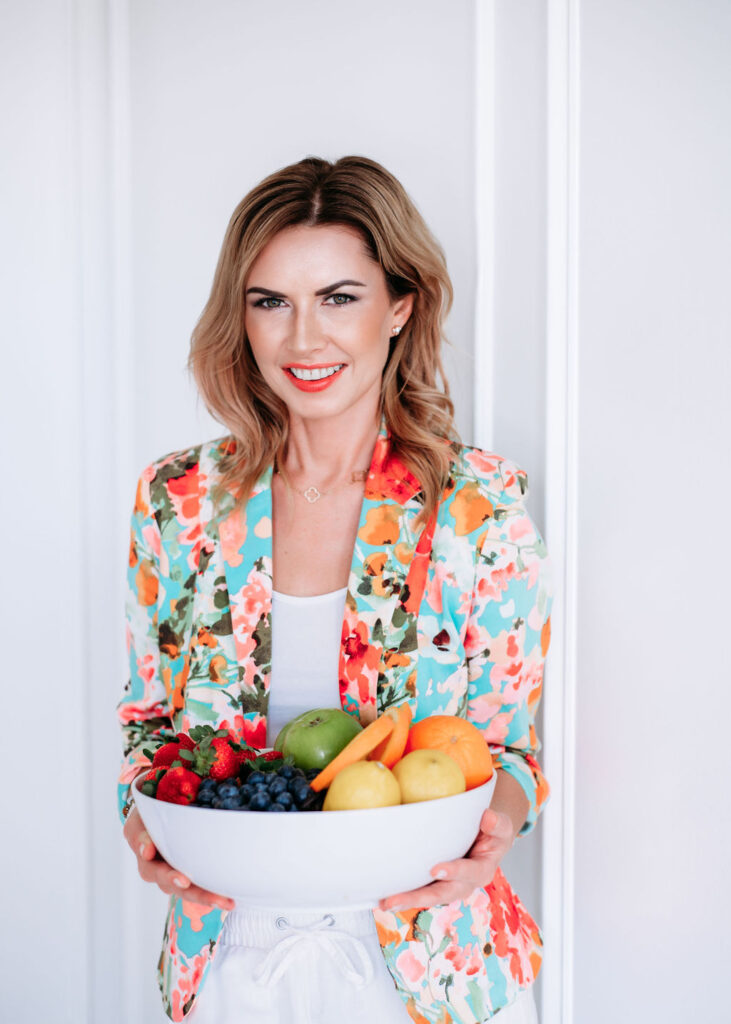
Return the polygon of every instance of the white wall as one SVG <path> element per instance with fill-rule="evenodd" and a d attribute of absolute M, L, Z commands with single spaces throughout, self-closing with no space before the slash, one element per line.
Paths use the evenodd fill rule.
<path fill-rule="evenodd" d="M 726 984 L 731 951 L 725 915 L 731 906 L 727 734 L 731 703 L 729 644 L 731 557 L 726 539 L 731 489 L 731 198 L 731 5 L 722 2 L 586 0 L 581 5 L 581 78 L 578 321 L 579 348 L 578 689 L 576 736 L 575 1013 L 576 1022 L 653 1021 L 727 1021 Z"/>
<path fill-rule="evenodd" d="M 86 646 L 80 623 L 86 606 L 82 554 L 87 521 L 82 499 L 82 444 L 81 341 L 79 329 L 77 131 L 74 103 L 73 25 L 70 5 L 33 2 L 23 7 L 5 7 L 0 40 L 0 89 L 3 101 L 2 235 L 3 253 L 0 280 L 3 331 L 0 405 L 3 411 L 3 458 L 2 489 L 3 583 L 0 609 L 3 701 L 2 865 L 3 889 L 0 1018 L 10 1024 L 55 1017 L 70 1024 L 73 1012 L 87 1020 L 88 890 L 88 789 L 84 751 L 88 736 L 83 677 Z M 48 990 L 43 983 L 43 965 L 48 965 Z M 44 917 L 50 906 L 50 929 Z"/>
<path fill-rule="evenodd" d="M 446 250 L 457 293 L 448 331 L 455 347 L 448 353 L 451 381 L 456 390 L 459 424 L 468 433 L 471 428 L 471 349 L 474 261 L 473 222 L 473 119 L 472 2 L 465 0 L 394 4 L 383 0 L 352 8 L 324 0 L 304 5 L 292 2 L 257 4 L 222 0 L 206 5 L 190 0 L 136 0 L 130 4 L 129 32 L 131 165 L 130 210 L 135 363 L 135 451 L 143 460 L 200 439 L 202 430 L 220 434 L 222 429 L 191 417 L 191 392 L 182 373 L 190 333 L 206 299 L 225 228 L 234 207 L 254 184 L 272 170 L 310 154 L 331 159 L 349 153 L 364 153 L 382 162 L 402 180 Z"/>

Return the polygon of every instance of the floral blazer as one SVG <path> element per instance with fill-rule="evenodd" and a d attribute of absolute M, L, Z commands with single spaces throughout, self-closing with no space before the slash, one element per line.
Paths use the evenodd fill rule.
<path fill-rule="evenodd" d="M 414 522 L 422 506 L 419 482 L 389 452 L 388 432 L 382 426 L 367 479 L 345 604 L 339 671 L 341 706 L 366 724 L 389 707 L 408 700 L 416 720 L 434 714 L 461 714 L 483 730 L 497 767 L 515 777 L 531 806 L 522 834 L 532 830 L 549 788 L 535 757 L 540 747 L 534 727 L 550 633 L 550 565 L 544 543 L 526 509 L 527 475 L 510 461 L 474 448 L 463 446 L 436 514 L 419 530 Z M 125 818 L 131 781 L 148 761 L 142 750 L 202 722 L 223 728 L 252 745 L 265 746 L 271 653 L 272 537 L 271 469 L 257 483 L 242 515 L 226 504 L 215 513 L 210 492 L 231 439 L 224 438 L 171 454 L 150 465 L 140 476 L 132 519 L 127 612 L 130 677 L 117 710 L 125 741 L 119 784 L 120 815 Z M 493 1016 L 536 978 L 542 960 L 542 934 L 498 868 L 492 883 L 464 900 L 419 911 L 373 911 L 385 963 L 413 1022 L 475 1024 Z M 172 896 L 157 971 L 165 1009 L 172 1021 L 182 1021 L 191 1009 L 215 955 L 226 912 Z"/>

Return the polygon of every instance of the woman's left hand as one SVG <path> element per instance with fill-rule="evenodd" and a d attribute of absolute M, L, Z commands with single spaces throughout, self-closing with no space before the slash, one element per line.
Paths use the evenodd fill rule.
<path fill-rule="evenodd" d="M 464 858 L 438 864 L 430 872 L 437 881 L 418 889 L 393 895 L 379 901 L 378 908 L 382 911 L 415 908 L 422 908 L 448 903 L 466 898 L 477 888 L 489 885 L 502 858 L 512 846 L 515 838 L 515 829 L 512 819 L 506 814 L 488 808 L 482 815 L 479 834 Z"/>

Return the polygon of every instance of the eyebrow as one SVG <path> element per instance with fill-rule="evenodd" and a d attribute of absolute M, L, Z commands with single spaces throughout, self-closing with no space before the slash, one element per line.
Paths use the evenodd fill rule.
<path fill-rule="evenodd" d="M 315 292 L 316 297 L 332 293 L 345 286 L 366 287 L 364 283 L 349 279 L 343 279 L 332 284 Z M 275 298 L 288 298 L 282 293 L 261 287 L 252 287 L 246 290 L 247 295 L 255 293 L 264 295 Z"/>

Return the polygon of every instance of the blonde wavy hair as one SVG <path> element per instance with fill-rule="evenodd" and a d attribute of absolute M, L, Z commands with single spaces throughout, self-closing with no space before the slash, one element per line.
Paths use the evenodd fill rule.
<path fill-rule="evenodd" d="M 296 225 L 346 225 L 360 232 L 370 256 L 382 266 L 391 300 L 414 293 L 414 308 L 399 337 L 393 339 L 382 379 L 381 411 L 390 434 L 391 450 L 422 484 L 424 519 L 434 511 L 449 479 L 451 459 L 459 444 L 452 403 L 441 360 L 444 320 L 451 306 L 453 293 L 443 251 L 399 181 L 377 162 L 361 156 L 346 156 L 332 163 L 312 156 L 274 172 L 252 189 L 236 207 L 226 231 L 209 298 L 192 334 L 188 364 L 208 411 L 228 428 L 235 443 L 221 459 L 221 484 L 217 496 L 232 490 L 242 508 L 261 473 L 271 465 L 283 465 L 289 428 L 287 405 L 267 386 L 256 364 L 245 330 L 245 287 L 250 268 L 268 242 L 282 229 Z"/>

